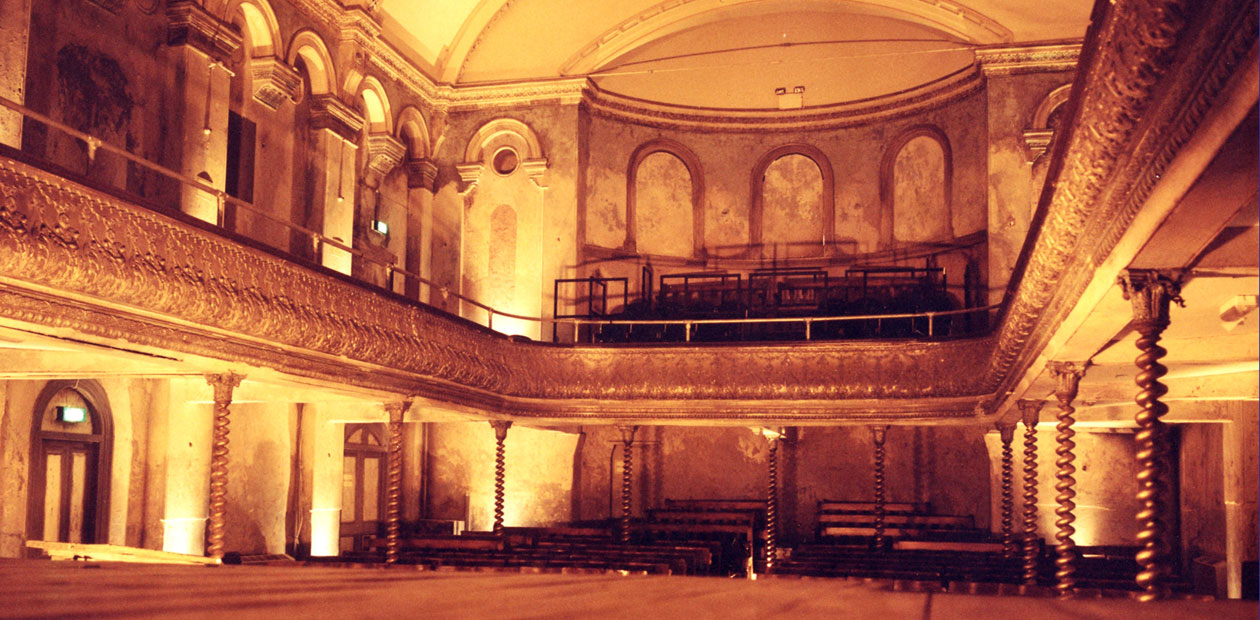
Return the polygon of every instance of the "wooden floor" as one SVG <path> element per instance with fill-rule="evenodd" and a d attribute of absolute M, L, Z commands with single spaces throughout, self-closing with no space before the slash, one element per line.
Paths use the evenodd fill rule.
<path fill-rule="evenodd" d="M 1176 601 L 1144 605 L 1128 599 L 1093 599 L 1062 601 L 1046 597 L 976 595 L 888 591 L 888 585 L 854 580 L 763 579 L 755 581 L 725 578 L 453 572 L 421 572 L 403 567 L 383 569 L 299 566 L 189 566 L 17 560 L 0 560 L 0 618 L 292 618 L 364 618 L 385 617 L 506 619 L 519 618 L 630 618 L 695 619 L 836 618 L 886 620 L 970 620 L 978 618 L 1075 619 L 1138 618 L 1144 620 L 1255 619 L 1260 608 L 1255 601 Z"/>

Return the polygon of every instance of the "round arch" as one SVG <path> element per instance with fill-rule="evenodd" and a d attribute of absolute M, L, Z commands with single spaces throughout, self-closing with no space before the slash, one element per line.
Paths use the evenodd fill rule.
<path fill-rule="evenodd" d="M 524 151 L 521 155 L 522 161 L 539 160 L 544 159 L 544 154 L 539 140 L 535 132 L 525 123 L 517 119 L 504 117 L 487 122 L 471 137 L 466 148 L 464 158 L 465 163 L 483 163 L 487 148 L 502 138 Z"/>
<path fill-rule="evenodd" d="M 801 143 L 793 143 L 776 147 L 761 157 L 753 168 L 750 181 L 751 206 L 749 212 L 749 253 L 760 253 L 762 248 L 764 227 L 763 220 L 765 207 L 762 186 L 767 168 L 777 160 L 784 156 L 796 154 L 809 158 L 818 166 L 822 177 L 823 225 L 823 243 L 826 253 L 831 253 L 835 236 L 834 170 L 829 159 L 820 149 L 809 144 Z"/>
<path fill-rule="evenodd" d="M 952 204 L 952 151 L 949 139 L 943 131 L 934 125 L 917 125 L 906 130 L 886 145 L 881 157 L 879 176 L 879 192 L 881 211 L 879 238 L 881 248 L 891 247 L 894 242 L 894 170 L 897 157 L 903 148 L 915 138 L 928 137 L 936 141 L 942 150 L 943 159 L 944 199 L 946 211 L 952 215 L 953 211 Z"/>
<path fill-rule="evenodd" d="M 233 16 L 240 14 L 244 26 L 242 34 L 246 37 L 252 49 L 252 58 L 273 56 L 282 48 L 280 30 L 275 14 L 267 0 L 233 0 L 226 8 L 226 15 Z"/>
<path fill-rule="evenodd" d="M 1034 112 L 1031 129 L 1036 130 L 1042 130 L 1049 129 L 1049 121 L 1052 114 L 1062 105 L 1067 101 L 1070 95 L 1071 83 L 1066 83 L 1054 89 L 1043 98 Z"/>
<path fill-rule="evenodd" d="M 311 86 L 312 94 L 319 95 L 331 94 L 336 83 L 335 68 L 325 43 L 319 35 L 312 30 L 306 29 L 295 34 L 289 45 L 289 49 L 285 57 L 287 63 L 292 66 L 296 66 L 299 58 L 303 61 L 306 67 Z"/>
<path fill-rule="evenodd" d="M 636 148 L 630 156 L 626 177 L 626 238 L 622 248 L 632 252 L 637 252 L 637 176 L 638 168 L 647 157 L 656 153 L 667 153 L 678 158 L 688 170 L 691 178 L 691 191 L 693 242 L 693 257 L 701 257 L 705 256 L 705 215 L 703 207 L 705 188 L 703 170 L 698 157 L 687 147 L 679 142 L 665 138 L 658 138 L 642 144 Z"/>
<path fill-rule="evenodd" d="M 27 504 L 27 539 L 39 540 L 44 536 L 45 494 L 36 491 L 47 489 L 47 450 L 55 443 L 75 443 L 89 446 L 95 450 L 93 461 L 94 470 L 83 483 L 92 483 L 96 488 L 85 492 L 84 503 L 91 501 L 91 522 L 85 524 L 84 532 L 90 534 L 93 539 L 87 542 L 103 543 L 108 542 L 113 438 L 113 417 L 104 388 L 97 380 L 55 380 L 47 383 L 36 398 L 30 437 L 29 482 Z M 45 413 L 63 391 L 71 391 L 86 402 L 88 418 L 92 425 L 90 433 L 60 431 L 44 429 Z"/>
<path fill-rule="evenodd" d="M 430 157 L 431 147 L 430 136 L 426 121 L 418 109 L 411 104 L 402 109 L 395 124 L 397 130 L 395 136 L 407 146 L 409 159 L 425 159 Z"/>

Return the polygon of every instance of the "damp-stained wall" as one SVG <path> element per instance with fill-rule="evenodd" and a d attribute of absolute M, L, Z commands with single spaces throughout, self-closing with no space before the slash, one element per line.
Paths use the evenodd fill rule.
<path fill-rule="evenodd" d="M 639 427 L 633 448 L 632 516 L 641 516 L 650 508 L 664 507 L 666 499 L 765 499 L 768 481 L 768 443 L 759 430 L 747 427 Z M 893 427 L 886 432 L 885 491 L 889 502 L 927 502 L 937 514 L 973 515 L 979 528 L 988 528 L 988 471 L 982 431 L 968 427 Z M 869 427 L 789 427 L 779 450 L 780 533 L 786 545 L 815 539 L 819 500 L 874 501 L 874 442 Z M 615 426 L 587 426 L 580 461 L 580 496 L 575 502 L 575 520 L 596 520 L 621 516 L 622 435 Z"/>
<path fill-rule="evenodd" d="M 433 423 L 429 425 L 427 462 L 428 468 L 424 475 L 427 489 L 429 518 L 438 519 L 467 520 L 466 527 L 471 530 L 490 530 L 493 522 L 496 441 L 494 429 L 485 421 Z M 504 524 L 508 526 L 548 526 L 567 522 L 571 519 L 574 476 L 574 456 L 579 437 L 578 433 L 513 425 L 508 431 L 505 444 Z"/>
<path fill-rule="evenodd" d="M 1137 500 L 1137 465 L 1134 435 L 1131 429 L 1094 429 L 1078 428 L 1075 437 L 1075 524 L 1074 542 L 1081 546 L 1136 545 L 1137 524 L 1135 517 L 1139 508 Z M 1056 513 L 1056 432 L 1052 423 L 1042 422 L 1035 432 L 1037 472 L 1037 532 L 1049 544 L 1054 544 Z M 983 436 L 989 451 L 993 531 L 1000 532 L 1001 498 L 1001 441 L 997 432 L 993 431 Z M 1014 531 L 1023 531 L 1024 459 L 1025 429 L 1021 423 L 1011 444 L 1014 454 Z"/>
<path fill-rule="evenodd" d="M 1055 89 L 1071 81 L 1073 76 L 1069 71 L 1005 76 L 993 75 L 986 77 L 987 120 L 987 195 L 980 200 L 987 204 L 989 303 L 1000 302 L 1028 232 L 1033 210 L 1041 189 L 1034 181 L 1032 154 L 1024 137 L 1025 132 L 1033 129 L 1035 113 L 1039 104 Z M 1038 176 L 1044 184 L 1044 173 Z"/>
<path fill-rule="evenodd" d="M 240 403 L 232 405 L 231 417 L 230 454 L 227 487 L 226 523 L 224 545 L 226 550 L 244 553 L 282 553 L 286 551 L 286 535 L 285 520 L 289 498 L 291 439 L 291 404 L 282 403 Z"/>

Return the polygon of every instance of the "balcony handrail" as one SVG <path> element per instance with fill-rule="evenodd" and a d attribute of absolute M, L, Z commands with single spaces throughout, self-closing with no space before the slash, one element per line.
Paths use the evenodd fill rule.
<path fill-rule="evenodd" d="M 1001 304 L 956 310 L 897 314 L 802 317 L 680 319 L 609 319 L 553 318 L 523 315 L 499 310 L 391 263 L 372 258 L 361 250 L 318 232 L 268 214 L 249 202 L 236 198 L 196 177 L 189 176 L 138 156 L 130 152 L 6 98 L 0 96 L 0 106 L 84 141 L 89 147 L 89 161 L 94 159 L 96 150 L 102 149 L 148 169 L 214 196 L 219 204 L 216 226 L 223 229 L 224 205 L 229 203 L 250 213 L 307 236 L 314 240 L 316 252 L 321 245 L 327 245 L 385 269 L 387 274 L 386 290 L 393 291 L 394 275 L 399 274 L 438 291 L 445 297 L 454 297 L 487 313 L 486 327 L 492 328 L 495 316 L 540 324 L 571 325 L 576 331 L 584 326 L 683 325 L 689 342 L 692 326 L 710 324 L 745 324 L 804 323 L 807 340 L 813 323 L 924 318 L 928 319 L 930 337 L 934 318 L 939 317 L 984 312 L 998 308 Z"/>

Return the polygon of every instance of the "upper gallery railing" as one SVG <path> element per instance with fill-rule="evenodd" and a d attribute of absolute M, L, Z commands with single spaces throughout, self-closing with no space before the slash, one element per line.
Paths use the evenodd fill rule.
<path fill-rule="evenodd" d="M 669 326 L 681 328 L 684 342 L 690 342 L 697 327 L 703 325 L 794 324 L 802 326 L 804 340 L 815 339 L 814 325 L 819 324 L 917 319 L 927 320 L 928 328 L 923 336 L 934 338 L 941 336 L 933 326 L 937 318 L 964 315 L 980 315 L 979 324 L 989 325 L 990 313 L 998 309 L 1000 304 L 956 310 L 895 314 L 875 314 L 831 316 L 741 318 L 637 319 L 561 318 L 522 315 L 497 309 L 388 261 L 380 260 L 346 243 L 285 219 L 278 218 L 258 208 L 252 203 L 237 198 L 199 178 L 184 174 L 148 160 L 11 100 L 0 98 L 0 106 L 36 122 L 82 141 L 87 147 L 89 167 L 95 159 L 97 151 L 105 151 L 145 169 L 211 196 L 217 204 L 216 226 L 224 229 L 228 205 L 284 228 L 307 239 L 317 257 L 325 246 L 344 252 L 367 264 L 383 270 L 386 276 L 383 284 L 362 279 L 358 280 L 391 291 L 395 290 L 396 278 L 401 277 L 404 285 L 409 282 L 437 291 L 445 298 L 451 298 L 481 311 L 474 316 L 465 318 L 493 330 L 496 318 L 539 324 L 539 334 L 550 332 L 556 340 L 557 326 L 569 326 L 576 341 L 583 328 L 600 327 Z M 286 250 L 268 246 L 296 260 L 301 258 Z"/>

